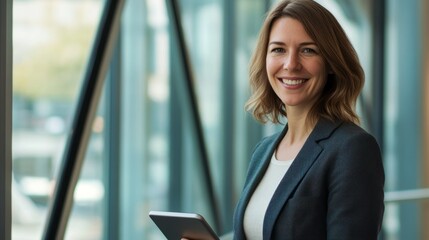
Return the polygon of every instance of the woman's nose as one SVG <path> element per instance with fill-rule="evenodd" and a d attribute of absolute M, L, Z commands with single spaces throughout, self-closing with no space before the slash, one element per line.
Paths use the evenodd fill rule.
<path fill-rule="evenodd" d="M 285 56 L 285 57 L 283 65 L 283 69 L 290 71 L 294 71 L 299 70 L 300 66 L 301 66 L 299 58 L 299 55 L 296 53 L 295 53 L 292 52 Z"/>

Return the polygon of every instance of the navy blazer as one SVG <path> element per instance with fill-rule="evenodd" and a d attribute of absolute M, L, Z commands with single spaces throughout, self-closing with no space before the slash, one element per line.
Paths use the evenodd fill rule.
<path fill-rule="evenodd" d="M 320 120 L 317 124 L 281 181 L 270 202 L 263 222 L 263 239 L 269 240 L 282 239 L 310 240 L 327 239 L 337 239 L 346 240 L 350 239 L 369 240 L 376 239 L 381 227 L 384 210 L 384 172 L 379 145 L 373 137 L 357 125 L 349 123 Z M 274 151 L 287 131 L 287 124 L 282 132 L 265 138 L 258 143 L 253 153 L 243 191 L 234 214 L 234 239 L 246 239 L 243 227 L 243 219 L 246 207 L 255 189 L 262 178 L 269 164 Z"/>

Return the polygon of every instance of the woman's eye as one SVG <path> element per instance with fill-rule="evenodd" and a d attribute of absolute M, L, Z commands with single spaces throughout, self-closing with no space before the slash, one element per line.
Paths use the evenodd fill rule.
<path fill-rule="evenodd" d="M 273 53 L 283 53 L 284 51 L 284 49 L 280 48 L 274 48 L 270 51 Z"/>
<path fill-rule="evenodd" d="M 303 53 L 308 54 L 313 54 L 317 53 L 314 49 L 310 48 L 304 48 L 302 51 Z"/>

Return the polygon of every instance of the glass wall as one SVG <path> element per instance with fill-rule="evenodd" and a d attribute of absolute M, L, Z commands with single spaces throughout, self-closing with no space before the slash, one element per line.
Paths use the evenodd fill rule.
<path fill-rule="evenodd" d="M 70 131 L 70 124 L 74 114 L 74 107 L 78 97 L 82 78 L 103 5 L 103 1 L 93 0 L 65 1 L 28 1 L 14 0 L 13 5 L 13 43 L 14 47 L 13 80 L 13 144 L 12 223 L 12 239 L 41 239 L 51 199 L 66 140 Z M 97 205 L 101 202 L 103 189 L 101 182 L 96 180 L 99 175 L 100 156 L 101 152 L 97 127 L 88 153 L 88 160 L 81 175 L 82 179 L 77 185 L 75 197 L 75 208 L 72 214 L 70 225 L 80 228 L 70 239 L 85 238 L 88 232 L 79 226 L 91 226 L 91 230 L 97 230 L 93 226 L 94 221 L 89 221 L 88 215 L 97 215 Z M 84 212 L 81 208 L 87 208 Z"/>
<path fill-rule="evenodd" d="M 279 130 L 283 126 L 260 125 L 243 108 L 249 95 L 248 78 L 248 63 L 255 45 L 260 26 L 271 1 L 249 0 L 179 0 L 180 19 L 192 74 L 189 80 L 174 23 L 171 19 L 172 9 L 169 1 L 151 0 L 126 0 L 122 16 L 120 35 L 93 126 L 92 132 L 80 178 L 75 190 L 73 208 L 66 232 L 66 239 L 156 239 L 163 236 L 148 216 L 149 210 L 163 210 L 201 213 L 220 235 L 231 231 L 233 210 L 240 194 L 253 146 L 263 137 Z M 45 222 L 53 188 L 72 120 L 88 56 L 104 3 L 100 0 L 56 1 L 14 0 L 13 174 L 13 239 L 40 239 Z M 330 9 L 345 29 L 358 53 L 366 74 L 365 88 L 359 99 L 358 108 L 364 128 L 375 133 L 373 105 L 380 96 L 374 94 L 374 86 L 382 80 L 384 84 L 384 119 L 384 136 L 376 136 L 385 143 L 383 147 L 386 175 L 386 192 L 427 187 L 422 180 L 429 170 L 424 169 L 422 123 L 424 106 L 420 89 L 423 84 L 422 67 L 420 63 L 422 42 L 420 15 L 421 1 L 415 0 L 405 3 L 395 0 L 386 0 L 385 56 L 376 56 L 374 41 L 381 35 L 375 31 L 374 1 L 318 0 L 321 4 Z M 382 239 L 424 239 L 423 212 L 425 201 L 387 203 Z M 377 79 L 374 74 L 375 59 L 385 59 L 384 71 L 386 79 Z"/>
<path fill-rule="evenodd" d="M 148 217 L 149 210 L 162 210 L 198 212 L 204 215 L 210 224 L 216 226 L 221 219 L 223 223 L 216 229 L 220 234 L 231 230 L 232 211 L 241 185 L 230 184 L 232 177 L 243 181 L 250 149 L 258 135 L 258 130 L 247 131 L 253 124 L 242 108 L 248 93 L 247 86 L 247 61 L 256 36 L 257 28 L 266 7 L 258 1 L 179 1 L 179 7 L 186 45 L 194 77 L 192 88 L 188 87 L 185 76 L 185 66 L 181 58 L 177 36 L 170 33 L 175 29 L 168 15 L 168 6 L 162 1 L 127 1 L 124 13 L 122 29 L 123 89 L 121 154 L 122 178 L 121 215 L 124 220 L 121 224 L 122 239 L 129 239 L 145 236 L 150 239 L 161 234 Z M 219 213 L 211 204 L 207 177 L 211 177 L 214 183 L 215 199 Z M 199 148 L 197 124 L 201 124 L 205 151 Z M 209 176 L 204 173 L 204 159 L 207 159 L 210 169 Z M 195 94 L 198 109 L 193 109 L 190 94 Z M 226 34 L 227 28 L 238 31 L 232 35 Z M 198 111 L 201 122 L 194 118 L 194 111 Z M 227 69 L 228 65 L 238 65 L 233 71 Z M 223 131 L 227 126 L 231 131 Z M 230 146 L 236 146 L 231 152 Z M 255 20 L 255 15 L 262 16 Z"/>
<path fill-rule="evenodd" d="M 422 16 L 424 12 L 422 8 L 422 1 L 418 0 L 408 1 L 405 5 L 403 1 L 388 0 L 386 11 L 386 49 L 385 110 L 385 120 L 384 125 L 386 144 L 385 150 L 386 186 L 386 191 L 394 191 L 429 187 L 423 181 L 423 175 L 428 173 L 427 165 L 423 163 L 429 159 L 423 159 L 423 113 L 425 112 L 422 94 L 426 94 L 422 90 L 423 85 L 422 50 L 423 45 L 422 38 Z M 393 203 L 386 205 L 385 226 L 387 239 L 423 239 L 426 223 L 422 222 L 423 216 L 427 210 L 428 199 L 422 201 Z"/>

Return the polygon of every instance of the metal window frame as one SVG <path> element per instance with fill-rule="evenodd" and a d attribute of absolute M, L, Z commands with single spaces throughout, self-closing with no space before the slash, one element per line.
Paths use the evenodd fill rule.
<path fill-rule="evenodd" d="M 1 142 L 0 147 L 0 239 L 11 239 L 11 211 L 12 159 L 11 153 L 12 143 L 12 71 L 12 0 L 0 1 L 0 82 L 0 141 Z"/>
<path fill-rule="evenodd" d="M 372 89 L 373 89 L 372 95 L 374 100 L 371 115 L 371 122 L 370 122 L 372 131 L 378 142 L 383 152 L 384 148 L 384 100 L 385 96 L 384 92 L 385 82 L 385 44 L 386 34 L 385 30 L 386 24 L 386 0 L 373 1 L 373 12 L 372 14 L 374 27 L 373 28 L 373 38 L 372 51 L 374 56 L 372 65 L 373 73 Z"/>
<path fill-rule="evenodd" d="M 65 149 L 64 156 L 55 188 L 53 202 L 50 208 L 47 223 L 45 226 L 43 239 L 63 239 L 64 237 L 73 202 L 74 189 L 77 183 L 85 155 L 91 131 L 93 121 L 97 110 L 98 104 L 113 52 L 119 31 L 122 10 L 125 0 L 107 0 L 100 20 L 100 24 L 96 35 L 88 66 L 83 82 L 81 94 L 78 100 L 75 117 L 74 117 L 69 138 Z"/>

